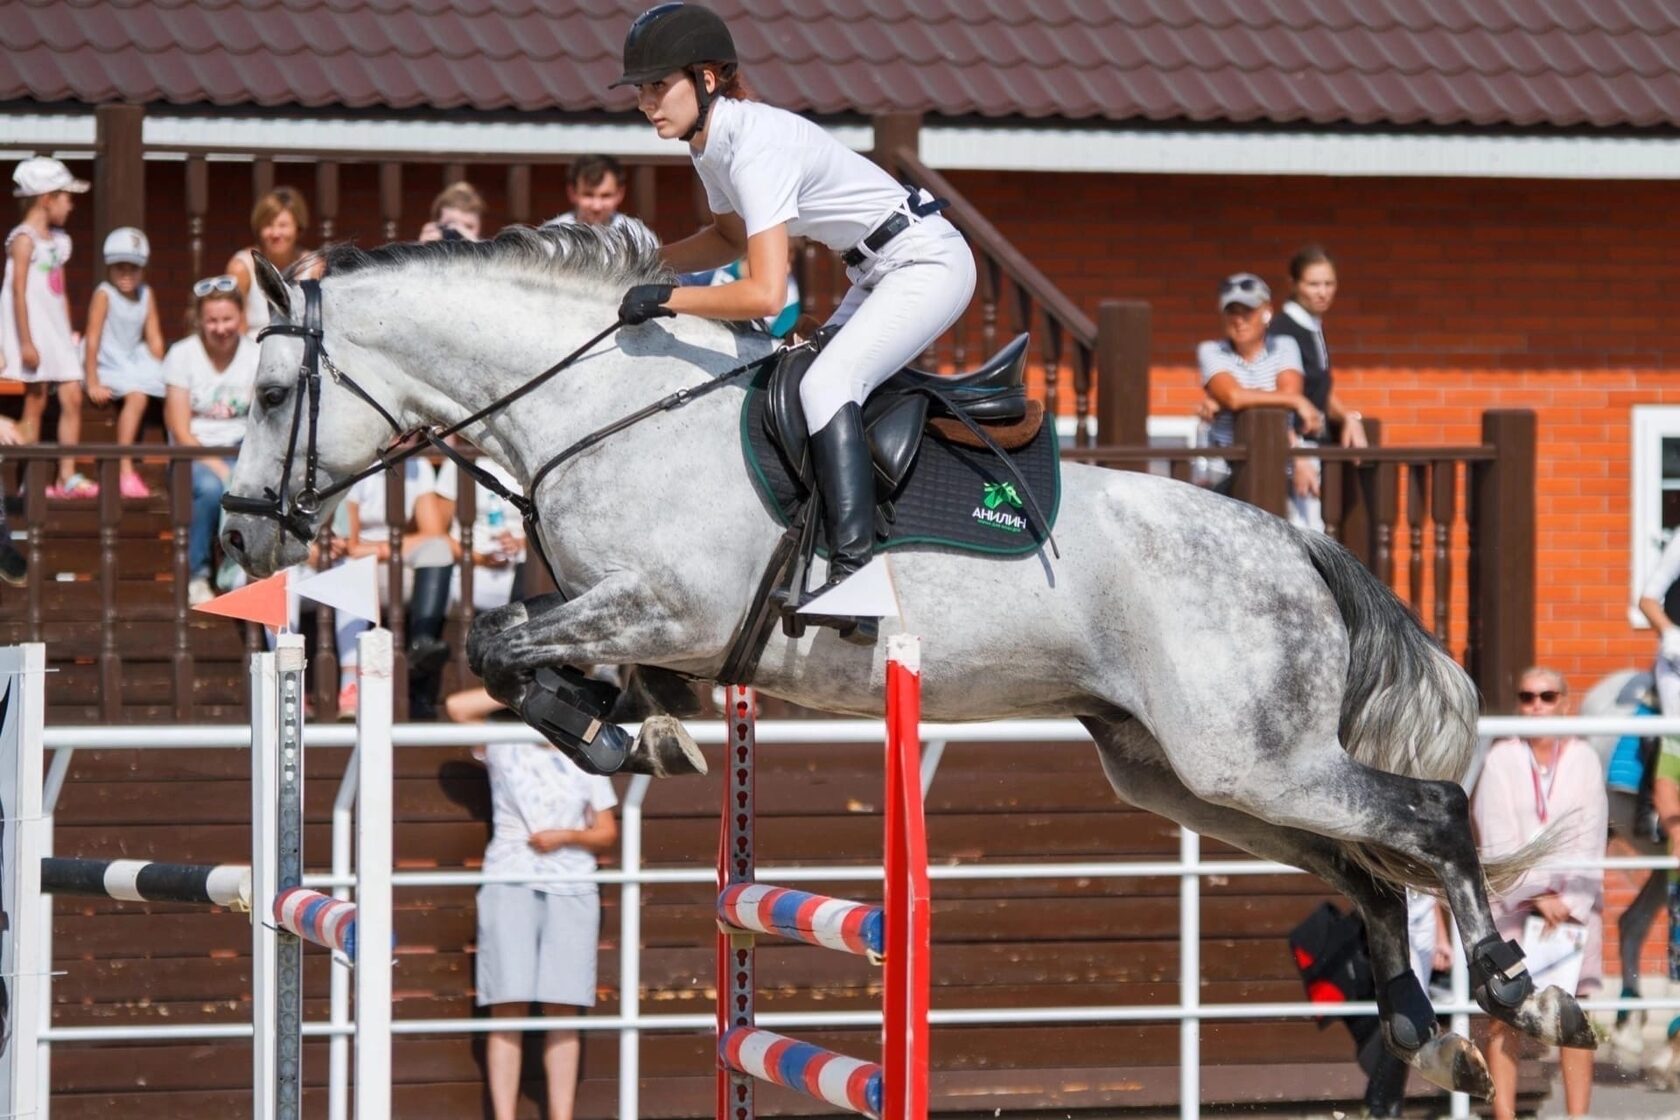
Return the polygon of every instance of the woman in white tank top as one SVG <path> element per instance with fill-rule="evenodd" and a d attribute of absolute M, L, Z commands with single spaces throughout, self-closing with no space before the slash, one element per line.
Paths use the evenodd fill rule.
<path fill-rule="evenodd" d="M 282 272 L 304 255 L 300 242 L 309 220 L 308 207 L 301 193 L 293 188 L 281 185 L 260 198 L 252 212 L 251 227 L 255 243 L 236 252 L 228 262 L 224 272 L 236 278 L 244 305 L 246 333 L 253 341 L 270 320 L 268 302 L 253 282 L 255 271 L 252 255 L 253 249 L 260 249 L 264 256 Z"/>
<path fill-rule="evenodd" d="M 875 545 L 873 471 L 863 431 L 861 407 L 870 392 L 919 354 L 954 322 L 970 302 L 976 277 L 973 255 L 960 233 L 936 212 L 944 205 L 897 182 L 885 171 L 798 115 L 752 100 L 740 75 L 732 36 L 718 15 L 697 4 L 667 3 L 648 10 L 632 24 L 624 46 L 624 73 L 613 85 L 634 85 L 639 107 L 662 139 L 684 139 L 707 194 L 711 225 L 663 249 L 664 260 L 678 273 L 716 269 L 745 257 L 747 274 L 735 282 L 710 287 L 636 286 L 624 297 L 620 319 L 630 325 L 680 313 L 722 320 L 748 320 L 777 315 L 786 301 L 789 237 L 809 237 L 844 255 L 852 285 L 829 324 L 840 328 L 814 361 L 801 386 L 830 550 L 829 579 L 811 597 L 822 595 L 870 561 Z M 811 621 L 836 627 L 846 639 L 873 646 L 878 625 L 875 618 L 811 616 Z"/>

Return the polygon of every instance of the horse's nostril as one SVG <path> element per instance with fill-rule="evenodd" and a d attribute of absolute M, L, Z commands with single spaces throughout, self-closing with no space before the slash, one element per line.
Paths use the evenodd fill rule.
<path fill-rule="evenodd" d="M 224 540 L 227 546 L 236 551 L 243 552 L 244 548 L 242 533 L 237 530 L 229 530 L 224 536 Z"/>

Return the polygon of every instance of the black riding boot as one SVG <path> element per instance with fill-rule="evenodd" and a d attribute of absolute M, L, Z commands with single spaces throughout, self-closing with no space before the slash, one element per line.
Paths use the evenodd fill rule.
<path fill-rule="evenodd" d="M 448 660 L 448 645 L 442 638 L 447 614 L 448 600 L 453 566 L 429 566 L 414 569 L 407 618 L 410 718 L 420 720 L 435 719 L 442 671 Z"/>
<path fill-rule="evenodd" d="M 875 543 L 875 474 L 863 428 L 861 407 L 850 401 L 809 439 L 822 501 L 822 510 L 829 548 L 828 577 L 824 584 L 810 593 L 807 602 L 831 590 L 871 561 Z M 809 615 L 811 623 L 838 628 L 843 639 L 861 645 L 874 645 L 878 634 L 878 619 L 871 617 Z"/>

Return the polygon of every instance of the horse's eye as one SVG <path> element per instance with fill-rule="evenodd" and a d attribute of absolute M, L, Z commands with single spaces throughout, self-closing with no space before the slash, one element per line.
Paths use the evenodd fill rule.
<path fill-rule="evenodd" d="M 261 399 L 264 406 L 268 408 L 276 408 L 283 404 L 287 397 L 289 392 L 288 388 L 284 386 L 274 386 L 262 390 Z"/>

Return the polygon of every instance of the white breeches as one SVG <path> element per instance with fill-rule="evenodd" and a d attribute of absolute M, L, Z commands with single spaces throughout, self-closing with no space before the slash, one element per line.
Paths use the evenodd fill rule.
<path fill-rule="evenodd" d="M 801 400 L 809 432 L 818 432 L 848 402 L 862 403 L 870 393 L 924 350 L 956 320 L 967 307 L 977 282 L 973 255 L 963 236 L 939 214 L 918 221 L 890 241 L 880 254 L 847 271 L 853 285 L 828 322 L 841 328 L 816 358 L 801 385 Z"/>

